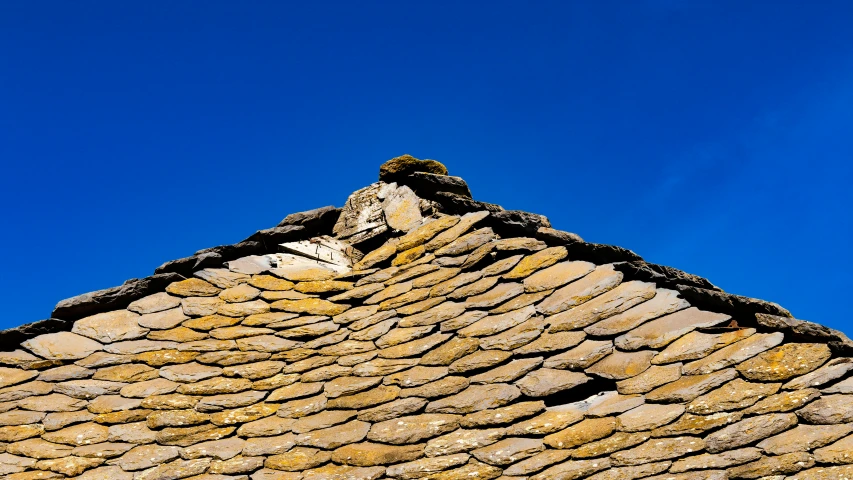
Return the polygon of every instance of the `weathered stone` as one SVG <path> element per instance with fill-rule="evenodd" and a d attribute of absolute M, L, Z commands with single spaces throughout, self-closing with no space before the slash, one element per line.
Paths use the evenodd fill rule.
<path fill-rule="evenodd" d="M 801 451 L 808 451 L 825 446 L 853 432 L 853 425 L 799 425 L 793 428 L 773 437 L 768 438 L 756 445 L 768 454 L 779 455 Z"/>
<path fill-rule="evenodd" d="M 616 392 L 612 392 L 599 393 L 591 402 L 589 399 L 583 402 L 588 405 L 586 412 L 586 416 L 592 418 L 610 416 L 624 412 L 644 404 L 644 397 L 641 395 L 622 395 Z"/>
<path fill-rule="evenodd" d="M 403 479 L 409 479 L 420 478 L 428 475 L 437 473 L 466 463 L 470 457 L 468 454 L 461 453 L 451 455 L 431 457 L 413 461 L 389 467 L 386 472 L 386 476 Z"/>
<path fill-rule="evenodd" d="M 356 394 L 339 397 L 329 400 L 328 406 L 330 408 L 360 409 L 370 407 L 396 399 L 399 396 L 400 390 L 397 386 L 379 386 L 369 390 Z"/>
<path fill-rule="evenodd" d="M 757 478 L 761 477 L 765 478 L 772 475 L 782 474 L 782 475 L 795 473 L 814 465 L 814 461 L 808 453 L 802 452 L 798 452 L 772 457 L 765 457 L 754 462 L 729 469 L 729 476 L 736 478 Z"/>
<path fill-rule="evenodd" d="M 733 369 L 726 369 L 704 375 L 699 375 L 683 376 L 679 379 L 671 383 L 664 385 L 653 390 L 646 395 L 647 400 L 666 403 L 683 402 L 691 401 L 697 397 L 737 377 L 737 372 Z"/>
<path fill-rule="evenodd" d="M 695 399 L 687 407 L 687 411 L 694 414 L 705 415 L 730 410 L 738 410 L 751 406 L 763 398 L 774 394 L 779 390 L 780 384 L 750 383 L 738 378 Z"/>
<path fill-rule="evenodd" d="M 666 471 L 673 462 L 661 462 L 642 465 L 616 468 L 611 468 L 607 470 L 588 477 L 589 480 L 632 480 L 640 478 L 645 478 L 650 475 L 654 475 Z M 713 480 L 710 476 L 707 480 Z"/>
<path fill-rule="evenodd" d="M 656 352 L 652 351 L 647 351 L 625 352 L 615 351 L 585 370 L 587 373 L 615 380 L 621 380 L 633 377 L 642 373 L 648 369 L 651 365 L 651 359 L 655 356 Z"/>
<path fill-rule="evenodd" d="M 221 289 L 206 281 L 199 278 L 190 278 L 182 281 L 172 283 L 166 287 L 166 291 L 174 295 L 182 297 L 209 297 L 218 295 Z"/>
<path fill-rule="evenodd" d="M 332 460 L 337 463 L 364 467 L 369 466 L 386 465 L 406 462 L 417 459 L 424 454 L 423 450 L 424 446 L 419 444 L 396 446 L 366 442 L 343 446 L 335 450 L 332 454 Z"/>
<path fill-rule="evenodd" d="M 742 418 L 742 414 L 737 412 L 734 413 L 726 412 L 719 413 L 705 416 L 699 415 L 686 414 L 674 422 L 665 426 L 654 429 L 652 432 L 652 437 L 660 437 L 684 435 L 694 435 L 703 433 L 707 431 L 737 422 Z"/>
<path fill-rule="evenodd" d="M 381 422 L 420 411 L 427 403 L 426 399 L 412 397 L 396 400 L 371 408 L 359 411 L 357 419 L 370 422 Z"/>
<path fill-rule="evenodd" d="M 356 365 L 353 369 L 353 375 L 360 376 L 382 376 L 390 374 L 410 368 L 418 363 L 418 359 L 394 359 L 378 358 L 367 362 Z"/>
<path fill-rule="evenodd" d="M 563 353 L 547 358 L 543 365 L 547 368 L 574 369 L 584 369 L 613 352 L 613 345 L 611 341 L 586 340 L 576 347 L 569 350 Z"/>
<path fill-rule="evenodd" d="M 742 375 L 751 380 L 766 381 L 773 381 L 786 380 L 793 377 L 803 375 L 816 369 L 825 363 L 832 355 L 827 345 L 814 343 L 788 343 L 772 349 L 741 363 L 737 369 Z"/>
<path fill-rule="evenodd" d="M 490 310 L 489 313 L 494 314 L 499 314 L 508 312 L 532 305 L 537 303 L 551 294 L 554 290 L 547 290 L 542 292 L 530 293 L 524 293 L 513 298 Z"/>
<path fill-rule="evenodd" d="M 374 424 L 367 435 L 368 439 L 375 441 L 397 445 L 414 443 L 455 430 L 459 425 L 459 417 L 455 415 L 437 414 L 424 414 L 413 416 L 407 416 L 381 422 Z"/>
<path fill-rule="evenodd" d="M 820 392 L 815 389 L 803 389 L 793 391 L 783 392 L 763 399 L 743 411 L 744 414 L 753 414 L 757 415 L 771 413 L 788 412 L 802 407 L 806 405 L 810 402 L 820 397 Z"/>
<path fill-rule="evenodd" d="M 45 430 L 43 425 L 23 425 L 19 426 L 8 426 L 0 427 L 0 442 L 14 442 L 23 440 L 34 437 L 41 436 Z"/>
<path fill-rule="evenodd" d="M 40 335 L 24 342 L 22 346 L 36 355 L 49 360 L 73 360 L 85 358 L 95 352 L 103 349 L 102 344 L 86 337 L 70 332 L 58 332 L 48 334 Z"/>
<path fill-rule="evenodd" d="M 285 471 L 300 471 L 320 465 L 327 462 L 331 459 L 331 453 L 322 451 L 314 448 L 296 447 L 287 452 L 269 457 L 265 462 L 265 467 Z"/>
<path fill-rule="evenodd" d="M 658 365 L 689 360 L 703 359 L 715 351 L 751 336 L 755 333 L 755 329 L 744 328 L 720 333 L 703 333 L 696 331 L 691 332 L 678 339 L 669 345 L 653 359 L 652 363 Z"/>
<path fill-rule="evenodd" d="M 454 331 L 472 324 L 485 317 L 488 313 L 481 311 L 468 311 L 458 317 L 441 323 L 440 328 L 441 332 L 449 332 Z"/>
<path fill-rule="evenodd" d="M 731 318 L 727 315 L 702 311 L 694 307 L 678 311 L 646 323 L 617 338 L 615 342 L 616 346 L 625 350 L 636 350 L 644 347 L 653 348 L 662 348 L 678 338 L 696 329 L 714 326 L 723 323 Z"/>
<path fill-rule="evenodd" d="M 251 301 L 236 303 L 227 303 L 220 305 L 217 309 L 217 314 L 234 317 L 239 317 L 266 313 L 270 311 L 271 306 L 263 300 L 255 300 Z M 288 300 L 280 300 L 284 302 Z"/>
<path fill-rule="evenodd" d="M 290 431 L 296 420 L 290 418 L 272 417 L 266 417 L 261 419 L 248 422 L 240 426 L 237 431 L 238 435 L 245 437 L 278 436 Z"/>
<path fill-rule="evenodd" d="M 582 420 L 584 415 L 581 410 L 570 408 L 557 408 L 554 407 L 541 414 L 529 420 L 518 422 L 507 427 L 507 434 L 512 435 L 543 435 L 556 432 Z"/>
<path fill-rule="evenodd" d="M 39 376 L 38 371 L 26 371 L 15 368 L 0 367 L 0 388 L 18 384 L 25 382 Z M 44 378 L 45 374 L 43 372 L 41 380 L 44 381 L 53 381 L 48 378 Z"/>
<path fill-rule="evenodd" d="M 829 425 L 849 422 L 853 422 L 853 395 L 829 395 L 816 400 L 797 412 L 798 416 L 806 421 L 814 424 Z"/>
<path fill-rule="evenodd" d="M 212 414 L 210 418 L 211 423 L 218 426 L 231 425 L 239 423 L 245 423 L 255 421 L 274 414 L 278 408 L 277 404 L 256 403 L 256 404 L 232 410 L 228 410 Z"/>
<path fill-rule="evenodd" d="M 481 410 L 503 406 L 519 397 L 522 393 L 517 387 L 505 384 L 489 384 L 485 385 L 472 385 L 460 393 L 438 400 L 430 402 L 425 410 L 430 413 L 470 413 Z"/>
<path fill-rule="evenodd" d="M 518 310 L 498 315 L 492 315 L 485 317 L 466 327 L 459 330 L 459 334 L 466 337 L 473 337 L 491 335 L 498 333 L 520 324 L 528 319 L 535 314 L 535 308 L 531 305 Z"/>
<path fill-rule="evenodd" d="M 590 419 L 585 420 L 561 431 L 547 435 L 544 439 L 544 443 L 552 448 L 563 449 L 572 448 L 607 437 L 617 429 L 619 424 L 617 419 L 608 416 L 608 418 Z"/>
<path fill-rule="evenodd" d="M 544 397 L 565 390 L 570 389 L 587 382 L 590 378 L 581 373 L 545 368 L 541 368 L 530 373 L 520 380 L 515 383 L 525 395 L 533 397 Z"/>
<path fill-rule="evenodd" d="M 272 304 L 271 308 L 288 312 L 296 313 L 300 313 L 312 315 L 323 315 L 334 316 L 342 313 L 348 309 L 349 305 L 339 304 L 316 298 L 307 298 L 300 300 L 280 300 Z"/>
<path fill-rule="evenodd" d="M 197 318 L 190 319 L 183 322 L 183 326 L 197 330 L 208 331 L 217 328 L 225 327 L 234 325 L 240 322 L 240 318 L 215 314 Z"/>
<path fill-rule="evenodd" d="M 519 438 L 506 438 L 491 445 L 480 448 L 472 451 L 471 454 L 479 460 L 492 465 L 508 465 L 514 463 L 519 460 L 530 457 L 544 450 L 545 447 L 541 439 Z"/>
<path fill-rule="evenodd" d="M 566 460 L 572 453 L 566 450 L 546 450 L 520 462 L 516 463 L 504 470 L 504 476 L 523 476 L 538 472 L 549 466 Z"/>
<path fill-rule="evenodd" d="M 680 457 L 703 450 L 705 446 L 705 442 L 701 438 L 695 437 L 675 437 L 677 438 L 654 439 L 634 448 L 614 453 L 610 457 L 616 466 L 635 465 L 639 465 L 647 463 L 651 463 Z"/>
<path fill-rule="evenodd" d="M 332 398 L 359 392 L 375 386 L 382 382 L 382 377 L 339 377 L 324 384 L 324 390 L 327 397 Z"/>
<path fill-rule="evenodd" d="M 581 304 L 616 287 L 622 280 L 622 273 L 614 271 L 611 265 L 604 265 L 595 268 L 592 272 L 578 280 L 558 289 L 550 296 L 541 302 L 537 307 L 537 311 L 546 315 L 553 315 Z"/>
<path fill-rule="evenodd" d="M 396 256 L 392 262 L 392 266 L 403 266 L 409 264 L 422 257 L 426 254 L 426 250 L 424 246 L 419 246 L 408 250 L 401 252 Z"/>
<path fill-rule="evenodd" d="M 279 352 L 297 347 L 300 344 L 296 341 L 286 339 L 271 335 L 261 335 L 257 336 L 237 339 L 236 344 L 239 349 L 243 351 L 254 351 L 270 353 Z"/>
<path fill-rule="evenodd" d="M 110 462 L 111 464 L 116 465 L 127 471 L 143 470 L 164 463 L 177 459 L 180 455 L 180 448 L 173 446 L 145 445 L 141 445 L 135 447 L 119 458 Z"/>
<path fill-rule="evenodd" d="M 55 385 L 54 391 L 76 398 L 87 399 L 92 399 L 98 396 L 108 394 L 118 393 L 125 385 L 124 383 L 99 380 L 70 380 Z"/>
<path fill-rule="evenodd" d="M 583 328 L 596 322 L 622 312 L 653 297 L 655 293 L 654 285 L 642 282 L 632 281 L 617 286 L 611 290 L 605 292 L 568 310 L 560 312 L 548 317 L 551 327 L 549 331 L 554 332 L 574 330 Z"/>
<path fill-rule="evenodd" d="M 301 418 L 293 423 L 291 427 L 294 433 L 301 434 L 320 429 L 328 428 L 348 421 L 355 417 L 358 412 L 349 410 L 330 410 Z"/>
<path fill-rule="evenodd" d="M 385 471 L 385 467 L 364 467 L 342 466 L 331 464 L 305 471 L 302 476 L 303 480 L 339 480 L 343 479 L 352 480 L 377 480 Z"/>
<path fill-rule="evenodd" d="M 825 447 L 814 450 L 814 457 L 817 462 L 827 464 L 853 464 L 853 436 L 848 436 L 840 440 Z"/>
<path fill-rule="evenodd" d="M 707 449 L 711 454 L 744 446 L 777 434 L 794 426 L 797 422 L 796 416 L 792 414 L 770 414 L 762 416 L 748 418 L 728 426 L 706 437 Z"/>
<path fill-rule="evenodd" d="M 366 437 L 371 426 L 369 423 L 354 420 L 344 424 L 335 426 L 297 435 L 296 440 L 297 445 L 316 447 L 327 449 L 334 449 L 347 444 L 359 442 Z"/>
<path fill-rule="evenodd" d="M 610 468 L 611 464 L 610 459 L 598 459 L 596 460 L 590 460 L 568 461 L 549 468 L 528 478 L 531 480 L 573 480 L 585 478 L 597 472 Z"/>
<path fill-rule="evenodd" d="M 437 333 L 427 337 L 409 342 L 382 349 L 378 352 L 380 357 L 388 359 L 397 359 L 419 355 L 431 349 L 447 340 L 451 336 L 446 334 Z"/>
<path fill-rule="evenodd" d="M 475 282 L 483 277 L 483 272 L 479 271 L 468 272 L 462 273 L 450 279 L 437 284 L 430 289 L 430 297 L 435 297 L 444 296 L 449 294 L 464 286 Z M 496 281 L 497 281 L 497 277 L 492 277 Z"/>
<path fill-rule="evenodd" d="M 433 331 L 434 326 L 429 326 L 402 328 L 395 328 L 375 341 L 374 340 L 375 347 L 384 348 L 405 343 L 422 337 Z"/>
<path fill-rule="evenodd" d="M 565 247 L 560 246 L 546 248 L 523 258 L 519 263 L 508 272 L 504 274 L 504 278 L 511 279 L 518 279 L 527 277 L 538 270 L 549 267 L 567 256 L 567 251 Z M 546 289 L 553 288 L 558 285 L 554 285 Z"/>
<path fill-rule="evenodd" d="M 422 385 L 439 379 L 445 377 L 448 373 L 447 367 L 434 367 L 416 366 L 411 369 L 386 376 L 382 382 L 387 385 L 398 385 L 402 387 L 413 387 Z"/>
<path fill-rule="evenodd" d="M 40 439 L 33 438 L 9 444 L 6 448 L 6 452 L 15 455 L 19 455 L 37 459 L 49 459 L 65 457 L 71 454 L 72 448 L 71 446 L 53 443 Z"/>
<path fill-rule="evenodd" d="M 532 416 L 544 410 L 546 405 L 541 401 L 532 401 L 530 402 L 521 402 L 497 408 L 478 411 L 464 416 L 460 422 L 463 427 L 482 427 L 498 425 L 510 424 L 520 419 Z"/>
<path fill-rule="evenodd" d="M 761 458 L 761 451 L 756 448 L 744 448 L 744 449 L 728 451 L 717 454 L 702 454 L 681 459 L 674 462 L 670 470 L 673 473 L 680 473 L 692 470 L 705 469 L 714 469 L 725 468 L 750 462 Z"/>
<path fill-rule="evenodd" d="M 181 308 L 184 314 L 190 316 L 206 316 L 215 314 L 219 307 L 225 302 L 214 295 L 210 297 L 189 297 L 181 299 Z"/>
<path fill-rule="evenodd" d="M 682 370 L 687 375 L 708 373 L 737 364 L 771 348 L 781 343 L 784 338 L 784 334 L 780 332 L 769 334 L 756 334 L 738 342 L 723 348 L 711 354 L 704 358 L 685 364 Z"/>
<path fill-rule="evenodd" d="M 647 432 L 635 433 L 617 432 L 603 439 L 587 443 L 579 447 L 572 452 L 572 457 L 576 459 L 592 458 L 610 454 L 628 449 L 644 442 L 651 437 Z"/>
<path fill-rule="evenodd" d="M 400 307 L 412 303 L 427 299 L 429 295 L 429 288 L 422 288 L 420 289 L 415 289 L 393 298 L 382 302 L 379 305 L 380 310 L 398 309 L 398 312 L 402 310 Z M 427 304 L 424 308 L 428 308 Z"/>
<path fill-rule="evenodd" d="M 501 278 L 494 276 L 487 276 L 465 285 L 446 295 L 452 299 L 466 299 L 480 294 L 488 290 L 496 285 Z"/>
<path fill-rule="evenodd" d="M 435 251 L 436 256 L 455 256 L 467 253 L 493 240 L 495 235 L 491 228 L 485 227 L 464 235 L 443 246 Z M 443 235 L 452 232 L 458 227 L 466 223 L 466 219 L 464 215 L 456 226 L 452 227 L 436 237 L 434 240 L 438 240 Z M 425 246 L 426 250 L 430 250 L 430 246 L 434 241 L 430 241 Z"/>
<path fill-rule="evenodd" d="M 277 413 L 278 416 L 286 418 L 299 418 L 323 410 L 326 406 L 328 401 L 324 394 L 315 396 L 286 402 L 281 405 Z"/>
<path fill-rule="evenodd" d="M 617 335 L 633 329 L 648 321 L 690 307 L 689 303 L 678 297 L 678 291 L 663 289 L 657 289 L 654 297 L 627 310 L 588 326 L 584 330 L 588 335 L 605 336 Z"/>
<path fill-rule="evenodd" d="M 582 332 L 567 332 L 549 333 L 545 332 L 533 341 L 515 349 L 514 353 L 523 355 L 528 354 L 544 352 L 551 352 L 563 350 L 576 346 L 582 342 L 586 335 Z"/>
<path fill-rule="evenodd" d="M 840 358 L 831 360 L 818 369 L 811 372 L 800 377 L 795 378 L 784 384 L 782 388 L 788 390 L 795 390 L 813 387 L 818 387 L 843 377 L 853 370 L 853 359 L 849 358 Z M 829 393 L 848 393 L 846 392 L 826 392 Z"/>
<path fill-rule="evenodd" d="M 432 398 L 455 394 L 463 390 L 469 386 L 469 381 L 466 377 L 451 376 L 417 387 L 403 389 L 400 393 L 400 397 L 415 397 Z"/>
<path fill-rule="evenodd" d="M 853 475 L 853 465 L 845 465 L 847 466 L 825 467 L 817 467 L 812 469 L 801 471 L 800 473 L 784 478 L 792 480 L 839 480 L 849 478 Z"/>
<path fill-rule="evenodd" d="M 74 411 L 72 412 L 53 412 L 48 414 L 43 418 L 42 423 L 46 430 L 50 431 L 59 429 L 72 424 L 91 421 L 96 417 L 87 411 Z"/>
<path fill-rule="evenodd" d="M 452 302 L 444 302 L 423 312 L 412 315 L 404 318 L 399 321 L 400 327 L 411 327 L 432 325 L 457 317 L 463 313 L 466 308 L 465 304 Z"/>
<path fill-rule="evenodd" d="M 476 375 L 470 378 L 471 383 L 506 383 L 511 382 L 525 375 L 542 364 L 543 357 L 535 357 L 511 361 L 506 364 Z"/>
<path fill-rule="evenodd" d="M 172 296 L 165 292 L 159 292 L 154 294 L 144 297 L 129 304 L 126 309 L 139 314 L 148 314 L 170 309 L 181 305 L 181 298 Z"/>

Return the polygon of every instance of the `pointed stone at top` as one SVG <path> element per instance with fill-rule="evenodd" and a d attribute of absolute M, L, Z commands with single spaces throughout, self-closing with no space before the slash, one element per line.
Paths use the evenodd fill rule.
<path fill-rule="evenodd" d="M 380 166 L 379 180 L 388 183 L 397 181 L 416 172 L 423 172 L 441 175 L 448 175 L 448 171 L 446 167 L 438 161 L 432 160 L 421 160 L 407 154 L 390 159 Z"/>

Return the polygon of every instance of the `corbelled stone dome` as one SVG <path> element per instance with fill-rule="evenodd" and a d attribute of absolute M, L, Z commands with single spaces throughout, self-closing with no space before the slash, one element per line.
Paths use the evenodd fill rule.
<path fill-rule="evenodd" d="M 63 479 L 96 480 L 374 480 L 378 479 L 683 480 L 835 480 L 853 477 L 853 345 L 842 333 L 795 318 L 777 304 L 725 293 L 703 278 L 644 261 L 628 249 L 585 242 L 575 234 L 553 229 L 545 217 L 472 200 L 468 186 L 439 163 L 402 156 L 382 166 L 380 181 L 353 193 L 342 208 L 327 207 L 287 216 L 278 226 L 257 232 L 240 243 L 206 249 L 158 267 L 153 276 L 61 301 L 50 318 L 0 333 L 0 476 L 7 480 Z"/>

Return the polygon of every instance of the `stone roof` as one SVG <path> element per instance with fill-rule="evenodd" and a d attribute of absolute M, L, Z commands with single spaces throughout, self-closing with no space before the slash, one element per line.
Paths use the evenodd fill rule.
<path fill-rule="evenodd" d="M 379 181 L 353 193 L 342 208 L 327 207 L 294 214 L 236 244 L 206 249 L 159 266 L 152 276 L 58 302 L 50 318 L 0 333 L 0 477 L 9 480 L 60 479 L 175 480 L 374 480 L 378 479 L 683 480 L 831 480 L 853 478 L 853 343 L 840 332 L 795 318 L 777 304 L 725 293 L 707 280 L 669 267 L 646 263 L 629 249 L 585 242 L 575 234 L 553 229 L 547 218 L 474 200 L 466 183 L 437 162 L 403 156 L 383 164 Z"/>

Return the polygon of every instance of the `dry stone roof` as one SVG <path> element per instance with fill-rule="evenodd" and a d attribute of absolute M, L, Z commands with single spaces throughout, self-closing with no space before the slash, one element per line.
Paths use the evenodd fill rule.
<path fill-rule="evenodd" d="M 683 480 L 832 480 L 853 478 L 853 344 L 839 332 L 794 318 L 779 305 L 725 293 L 706 280 L 671 268 L 649 264 L 627 249 L 585 242 L 576 235 L 552 229 L 547 218 L 473 200 L 464 180 L 447 175 L 442 164 L 402 156 L 382 166 L 380 181 L 352 194 L 342 209 L 328 207 L 292 215 L 234 245 L 215 247 L 160 266 L 153 276 L 59 302 L 50 319 L 0 333 L 0 476 L 7 480 L 61 479 L 172 480 L 374 480 L 378 479 Z"/>

